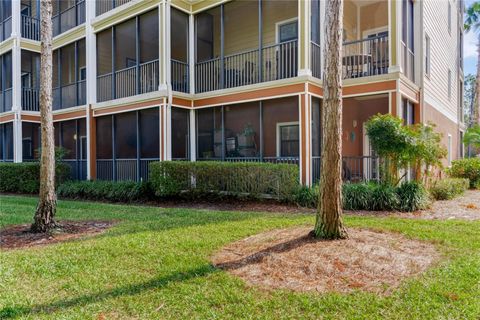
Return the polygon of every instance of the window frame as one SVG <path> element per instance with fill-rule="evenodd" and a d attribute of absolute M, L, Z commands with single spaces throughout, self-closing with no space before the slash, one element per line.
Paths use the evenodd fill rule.
<path fill-rule="evenodd" d="M 280 122 L 276 123 L 276 154 L 277 158 L 281 158 L 286 157 L 286 158 L 291 157 L 299 157 L 300 155 L 300 138 L 301 140 L 300 133 L 300 128 L 299 121 L 293 121 L 289 122 Z M 297 126 L 299 131 L 299 135 L 298 139 L 299 145 L 299 155 L 295 156 L 282 156 L 282 152 L 281 148 L 282 144 L 281 133 L 281 129 L 284 127 L 288 127 L 290 126 Z"/>
<path fill-rule="evenodd" d="M 431 39 L 429 35 L 427 34 L 425 34 L 425 76 L 430 79 L 431 73 Z"/>

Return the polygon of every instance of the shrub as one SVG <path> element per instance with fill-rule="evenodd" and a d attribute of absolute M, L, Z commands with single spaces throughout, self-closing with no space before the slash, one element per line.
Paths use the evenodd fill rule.
<path fill-rule="evenodd" d="M 107 181 L 69 181 L 58 186 L 57 195 L 60 197 L 89 200 L 100 200 L 116 202 L 130 202 L 146 200 L 151 198 L 152 193 L 148 183 L 144 182 L 123 181 L 119 182 Z"/>
<path fill-rule="evenodd" d="M 342 192 L 343 196 L 343 208 L 347 210 L 370 210 L 370 201 L 372 194 L 372 190 L 371 186 L 367 183 L 359 183 L 357 184 L 344 184 Z"/>
<path fill-rule="evenodd" d="M 296 191 L 294 196 L 294 200 L 295 204 L 299 205 L 299 206 L 311 208 L 316 208 L 318 204 L 318 191 L 319 193 L 318 185 L 316 185 L 312 187 L 304 186 L 300 186 Z"/>
<path fill-rule="evenodd" d="M 386 211 L 395 210 L 399 207 L 400 201 L 395 187 L 385 184 L 378 184 L 370 183 L 371 193 L 369 206 L 369 210 L 378 211 Z"/>
<path fill-rule="evenodd" d="M 438 181 L 430 188 L 430 193 L 435 200 L 447 200 L 455 198 L 455 197 L 464 193 L 464 191 L 468 189 L 470 184 L 468 179 L 458 178 L 451 178 Z"/>
<path fill-rule="evenodd" d="M 0 192 L 23 193 L 39 193 L 40 164 L 32 161 L 31 163 L 0 163 Z M 70 169 L 67 164 L 56 163 L 56 177 L 57 185 L 69 179 Z"/>
<path fill-rule="evenodd" d="M 461 159 L 452 161 L 452 165 L 448 172 L 451 177 L 456 178 L 462 178 L 469 179 L 470 184 L 470 188 L 475 188 L 480 185 L 480 158 L 470 158 L 466 159 Z"/>
<path fill-rule="evenodd" d="M 427 208 L 430 202 L 429 198 L 428 193 L 422 184 L 414 181 L 405 182 L 395 189 L 399 198 L 399 205 L 398 210 L 410 212 L 419 210 Z"/>
<path fill-rule="evenodd" d="M 150 180 L 156 196 L 163 197 L 181 196 L 185 197 L 208 196 L 246 196 L 252 198 L 258 198 L 267 195 L 283 201 L 291 201 L 299 184 L 298 166 L 288 164 L 251 163 L 245 162 L 232 163 L 228 162 L 205 161 L 194 162 L 165 161 L 154 163 L 150 166 Z"/>

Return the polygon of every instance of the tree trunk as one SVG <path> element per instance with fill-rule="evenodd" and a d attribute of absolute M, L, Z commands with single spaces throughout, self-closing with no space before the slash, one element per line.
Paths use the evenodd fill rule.
<path fill-rule="evenodd" d="M 477 40 L 477 64 L 476 77 L 475 90 L 473 99 L 473 107 L 472 114 L 473 120 L 472 118 L 471 124 L 480 124 L 480 70 L 480 33 L 479 36 Z"/>
<path fill-rule="evenodd" d="M 347 238 L 347 233 L 341 220 L 342 210 L 342 143 L 341 139 L 342 133 L 342 59 L 343 9 L 343 0 L 328 0 L 326 4 L 326 10 L 324 56 L 325 66 L 323 79 L 324 89 L 324 99 L 321 111 L 322 117 L 322 149 L 319 203 L 314 231 L 316 238 L 332 239 Z"/>
<path fill-rule="evenodd" d="M 56 199 L 55 188 L 55 153 L 53 120 L 52 109 L 52 0 L 42 0 L 40 4 L 41 28 L 41 53 L 40 76 L 40 107 L 41 129 L 41 149 L 40 172 L 40 179 L 39 202 L 34 217 L 34 222 L 31 227 L 32 231 L 37 232 L 46 232 L 55 226 Z"/>

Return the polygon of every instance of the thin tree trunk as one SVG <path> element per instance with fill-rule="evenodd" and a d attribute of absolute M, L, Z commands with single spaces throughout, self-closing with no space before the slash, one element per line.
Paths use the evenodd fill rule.
<path fill-rule="evenodd" d="M 343 13 L 343 0 L 328 0 L 326 4 L 326 10 L 324 55 L 325 67 L 323 79 L 324 87 L 324 98 L 321 112 L 322 116 L 322 149 L 319 203 L 314 232 L 316 237 L 327 239 L 347 238 L 347 233 L 341 220 L 342 210 L 342 143 L 341 139 L 342 133 L 342 53 Z"/>
<path fill-rule="evenodd" d="M 472 124 L 480 124 L 480 70 L 480 33 L 479 36 L 477 40 L 477 62 L 476 79 L 473 106 L 472 115 L 473 119 Z"/>
<path fill-rule="evenodd" d="M 31 228 L 33 232 L 46 232 L 50 229 L 55 226 L 56 199 L 55 188 L 55 163 L 54 134 L 52 108 L 52 0 L 42 0 L 40 4 L 41 28 L 41 53 L 40 76 L 40 106 L 41 128 L 41 149 L 39 202 L 34 217 L 34 222 Z"/>

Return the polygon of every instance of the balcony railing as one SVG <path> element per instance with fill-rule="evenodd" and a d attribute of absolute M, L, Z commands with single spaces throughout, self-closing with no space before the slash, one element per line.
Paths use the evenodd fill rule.
<path fill-rule="evenodd" d="M 79 1 L 74 5 L 59 13 L 53 16 L 52 21 L 53 19 L 53 35 L 56 36 L 66 31 L 84 23 L 85 21 L 85 1 Z"/>
<path fill-rule="evenodd" d="M 375 36 L 375 37 L 343 43 L 343 57 L 342 61 L 343 67 L 343 77 L 346 79 L 377 75 L 388 73 L 389 61 L 388 49 L 389 45 L 388 40 L 388 35 Z"/>
<path fill-rule="evenodd" d="M 366 181 L 375 181 L 379 180 L 380 173 L 379 172 L 379 158 L 375 156 L 360 156 L 356 157 L 344 156 L 342 159 L 342 177 L 344 182 L 353 182 L 351 183 Z M 321 156 L 312 156 L 312 181 L 314 184 L 319 182 L 320 178 L 321 166 Z"/>
<path fill-rule="evenodd" d="M 189 64 L 184 62 L 172 59 L 171 62 L 171 76 L 172 90 L 180 92 L 189 93 L 190 88 L 189 83 L 190 78 L 189 77 Z"/>
<path fill-rule="evenodd" d="M 267 46 L 260 50 L 256 49 L 251 50 L 226 56 L 222 59 L 216 58 L 209 60 L 196 63 L 195 68 L 195 89 L 196 93 L 218 90 L 219 89 L 236 87 L 263 82 L 295 77 L 297 73 L 298 60 L 297 59 L 297 41 L 293 40 L 288 42 Z"/>
<path fill-rule="evenodd" d="M 7 112 L 12 110 L 12 88 L 10 88 L 3 91 L 4 92 L 0 91 L 0 112 Z"/>
<path fill-rule="evenodd" d="M 86 180 L 87 176 L 87 160 L 85 159 L 64 159 L 61 161 L 70 167 L 70 178 L 74 180 Z"/>
<path fill-rule="evenodd" d="M 129 2 L 133 0 L 97 0 L 96 3 L 96 15 L 98 16 L 113 9 Z"/>
<path fill-rule="evenodd" d="M 53 88 L 53 110 L 58 110 L 77 106 L 81 106 L 86 104 L 86 82 L 87 81 L 83 80 L 76 83 L 66 85 L 59 87 Z"/>
<path fill-rule="evenodd" d="M 146 181 L 149 177 L 149 167 L 152 162 L 158 162 L 159 158 L 142 158 L 138 160 L 136 159 L 97 159 L 96 164 L 97 180 L 122 181 L 128 180 L 135 181 L 140 181 L 138 180 Z"/>
<path fill-rule="evenodd" d="M 97 77 L 97 101 L 99 102 L 117 99 L 158 90 L 159 82 L 159 67 L 158 60 L 154 60 L 139 65 L 127 68 L 103 75 Z"/>
<path fill-rule="evenodd" d="M 311 60 L 312 76 L 317 78 L 321 78 L 322 76 L 322 71 L 321 67 L 322 63 L 321 58 L 322 60 L 321 46 L 315 42 L 311 42 Z"/>
<path fill-rule="evenodd" d="M 22 90 L 22 109 L 28 111 L 39 111 L 39 89 L 37 88 L 23 87 Z"/>
<path fill-rule="evenodd" d="M 31 39 L 32 40 L 39 41 L 40 39 L 40 20 L 34 17 L 26 15 L 21 15 L 21 34 L 23 38 Z"/>
<path fill-rule="evenodd" d="M 12 30 L 12 19 L 13 18 L 9 17 L 4 20 L 5 21 L 0 22 L 0 41 L 3 41 L 7 39 L 11 36 Z"/>

